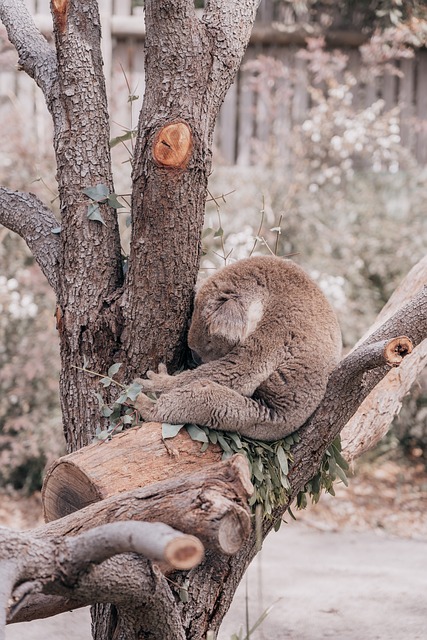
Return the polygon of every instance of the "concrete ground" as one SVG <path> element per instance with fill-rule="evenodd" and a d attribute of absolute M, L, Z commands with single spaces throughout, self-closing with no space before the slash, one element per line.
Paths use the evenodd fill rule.
<path fill-rule="evenodd" d="M 263 623 L 250 638 L 254 640 L 321 640 L 331 638 L 338 640 L 427 640 L 427 539 L 403 539 L 372 531 L 317 531 L 302 522 L 291 522 L 276 533 L 271 533 L 265 542 L 262 552 L 253 563 L 238 590 L 232 606 L 223 623 L 218 640 L 229 640 L 245 623 L 245 593 L 247 587 L 250 621 L 252 626 L 264 610 L 272 604 L 273 608 Z M 91 640 L 89 610 L 84 609 L 50 619 L 8 626 L 5 640 Z"/>

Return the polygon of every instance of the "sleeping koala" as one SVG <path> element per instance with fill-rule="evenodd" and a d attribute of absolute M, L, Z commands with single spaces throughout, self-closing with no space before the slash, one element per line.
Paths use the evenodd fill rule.
<path fill-rule="evenodd" d="M 135 404 L 145 420 L 173 423 L 194 423 L 226 431 L 233 431 L 255 439 L 270 441 L 279 439 L 298 429 L 314 411 L 323 397 L 329 375 L 338 363 L 341 353 L 341 334 L 335 313 L 319 288 L 300 267 L 291 261 L 275 257 L 252 257 L 229 265 L 208 278 L 201 286 L 195 298 L 194 311 L 188 336 L 189 347 L 203 362 L 198 368 L 169 376 L 164 365 L 160 365 L 158 373 L 148 371 L 146 379 L 138 380 L 144 391 L 161 393 L 155 405 L 141 392 Z"/>

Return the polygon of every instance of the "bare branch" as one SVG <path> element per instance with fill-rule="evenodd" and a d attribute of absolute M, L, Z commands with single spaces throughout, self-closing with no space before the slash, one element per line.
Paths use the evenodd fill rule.
<path fill-rule="evenodd" d="M 373 390 L 360 406 L 357 411 L 344 428 L 341 435 L 344 454 L 349 462 L 374 446 L 387 432 L 394 418 L 400 412 L 402 399 L 408 392 L 419 374 L 427 364 L 427 340 L 423 340 L 403 362 L 398 370 L 391 370 L 385 377 Z M 417 293 L 421 290 L 427 280 L 427 255 L 414 266 L 393 294 L 380 313 L 374 324 L 361 340 L 365 339 L 404 304 L 408 302 Z"/>
<path fill-rule="evenodd" d="M 65 538 L 60 546 L 59 555 L 63 554 L 67 564 L 62 563 L 61 570 L 65 577 L 64 581 L 74 583 L 77 575 L 83 571 L 90 563 L 99 564 L 105 560 L 117 554 L 131 552 L 143 555 L 153 560 L 166 562 L 176 569 L 188 569 L 198 564 L 203 556 L 203 545 L 196 537 L 183 534 L 163 523 L 132 522 L 126 521 L 102 525 L 76 536 Z"/>
<path fill-rule="evenodd" d="M 75 536 L 60 539 L 49 536 L 42 538 L 35 537 L 31 532 L 20 533 L 4 529 L 0 532 L 3 559 L 1 563 L 0 594 L 4 612 L 7 601 L 10 595 L 8 622 L 38 617 L 48 610 L 49 614 L 97 602 L 114 603 L 126 606 L 150 603 L 154 608 L 159 609 L 157 588 L 161 585 L 162 607 L 168 601 L 168 608 L 174 607 L 173 599 L 161 573 L 144 560 L 136 562 L 134 555 L 121 558 L 121 554 L 137 553 L 149 558 L 168 563 L 177 569 L 189 569 L 201 562 L 203 555 L 203 547 L 198 539 L 181 533 L 161 523 L 119 522 L 100 526 Z M 120 556 L 111 561 L 111 556 Z M 8 555 L 18 558 L 11 560 Z"/>
<path fill-rule="evenodd" d="M 58 226 L 58 222 L 50 209 L 43 204 L 37 197 L 31 194 L 14 191 L 0 186 L 0 223 L 23 238 L 32 252 L 52 288 L 57 292 L 58 288 L 58 265 L 60 250 L 59 236 L 52 233 L 52 229 Z"/>
<path fill-rule="evenodd" d="M 0 17 L 7 30 L 10 42 L 14 45 L 19 55 L 19 63 L 29 76 L 33 78 L 43 91 L 48 103 L 50 100 L 53 86 L 57 76 L 57 69 L 55 52 L 38 30 L 23 0 L 0 0 Z"/>

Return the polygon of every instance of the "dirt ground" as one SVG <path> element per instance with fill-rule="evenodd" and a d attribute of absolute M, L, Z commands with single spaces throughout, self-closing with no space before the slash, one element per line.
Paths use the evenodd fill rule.
<path fill-rule="evenodd" d="M 219 640 L 230 640 L 232 634 L 245 627 L 246 608 L 248 604 L 250 626 L 254 625 L 265 610 L 271 607 L 269 614 L 256 631 L 250 636 L 251 640 L 320 640 L 330 638 L 345 640 L 427 640 L 427 476 L 423 463 L 415 461 L 411 464 L 388 460 L 374 465 L 362 465 L 348 487 L 338 486 L 336 499 L 325 495 L 319 504 L 297 514 L 297 523 L 289 518 L 278 533 L 270 533 L 261 552 L 249 569 L 238 590 L 231 608 L 224 621 L 219 636 Z M 6 640 L 90 640 L 89 611 L 85 609 L 44 620 L 7 627 Z M 40 521 L 40 500 L 38 496 L 25 500 L 16 496 L 0 496 L 0 524 L 16 528 L 28 528 Z"/>

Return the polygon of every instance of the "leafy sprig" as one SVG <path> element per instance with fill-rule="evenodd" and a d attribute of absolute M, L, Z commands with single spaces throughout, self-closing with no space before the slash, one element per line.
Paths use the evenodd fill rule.
<path fill-rule="evenodd" d="M 201 451 L 205 451 L 210 443 L 219 445 L 223 451 L 223 460 L 236 453 L 242 454 L 247 458 L 251 473 L 251 480 L 254 486 L 254 492 L 249 501 L 249 505 L 255 510 L 257 505 L 261 505 L 264 516 L 271 516 L 275 508 L 285 504 L 289 498 L 290 485 L 288 477 L 289 468 L 293 461 L 292 446 L 300 441 L 298 433 L 294 433 L 276 441 L 268 442 L 250 439 L 233 432 L 224 432 L 194 425 L 172 425 L 164 423 L 162 427 L 162 435 L 164 439 L 174 437 L 184 426 L 191 438 L 202 443 Z M 339 435 L 327 450 L 318 473 L 306 484 L 303 490 L 298 493 L 297 500 L 297 507 L 301 509 L 307 507 L 307 496 L 311 497 L 312 503 L 317 503 L 323 490 L 335 496 L 333 485 L 335 481 L 341 480 L 347 487 L 348 483 L 346 475 L 348 464 L 341 454 L 341 445 Z"/>

